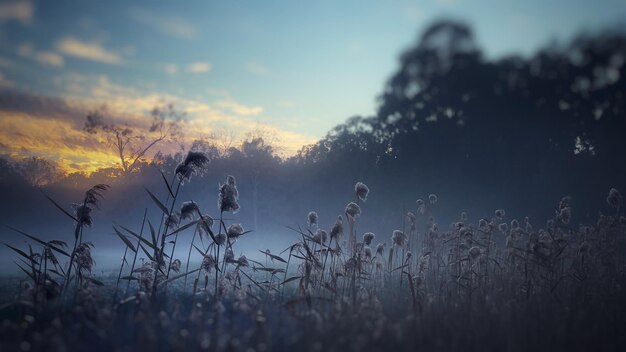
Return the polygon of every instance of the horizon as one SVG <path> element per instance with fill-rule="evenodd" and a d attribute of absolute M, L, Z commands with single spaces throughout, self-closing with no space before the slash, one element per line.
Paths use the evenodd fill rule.
<path fill-rule="evenodd" d="M 93 3 L 4 1 L 0 5 L 0 98 L 0 154 L 15 160 L 31 157 L 43 158 L 59 165 L 63 173 L 82 172 L 89 174 L 101 168 L 118 167 L 119 159 L 101 135 L 88 134 L 83 131 L 86 114 L 101 109 L 106 120 L 128 126 L 139 135 L 151 125 L 151 109 L 173 103 L 178 113 L 186 113 L 179 138 L 168 138 L 145 154 L 148 160 L 158 151 L 170 153 L 188 149 L 194 140 L 207 140 L 212 143 L 239 145 L 249 135 L 265 136 L 280 157 L 290 157 L 303 147 L 319 141 L 335 126 L 354 116 L 375 116 L 387 80 L 398 65 L 398 55 L 415 42 L 422 30 L 438 18 L 458 18 L 473 27 L 476 41 L 488 60 L 496 60 L 511 55 L 529 56 L 556 41 L 562 44 L 581 33 L 613 28 L 624 14 L 611 5 L 621 1 L 607 1 L 605 6 L 593 6 L 593 2 L 579 1 L 572 6 L 561 7 L 555 2 L 546 7 L 538 2 L 528 2 L 524 6 L 512 2 L 499 4 L 502 16 L 492 17 L 485 14 L 486 1 L 400 1 L 394 6 L 328 2 L 313 7 L 277 2 L 249 6 L 204 2 L 182 8 L 165 2 L 128 4 L 118 1 L 95 7 Z M 561 16 L 554 22 L 550 16 L 558 10 Z"/>

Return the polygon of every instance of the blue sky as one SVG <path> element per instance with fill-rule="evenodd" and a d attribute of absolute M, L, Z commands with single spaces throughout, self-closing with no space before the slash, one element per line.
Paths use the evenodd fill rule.
<path fill-rule="evenodd" d="M 0 5 L 0 86 L 31 94 L 66 99 L 76 104 L 105 103 L 127 113 L 136 113 L 133 107 L 154 102 L 155 97 L 176 101 L 193 114 L 214 114 L 201 122 L 244 132 L 252 126 L 268 127 L 291 154 L 300 145 L 313 142 L 337 124 L 354 115 L 370 115 L 375 112 L 377 95 L 382 91 L 385 81 L 396 68 L 398 55 L 415 41 L 420 30 L 436 19 L 449 17 L 466 21 L 473 26 L 478 43 L 490 58 L 513 53 L 528 55 L 554 38 L 564 40 L 582 30 L 594 30 L 626 18 L 626 0 L 556 0 L 550 1 L 524 0 L 324 1 L 137 1 L 2 1 Z"/>

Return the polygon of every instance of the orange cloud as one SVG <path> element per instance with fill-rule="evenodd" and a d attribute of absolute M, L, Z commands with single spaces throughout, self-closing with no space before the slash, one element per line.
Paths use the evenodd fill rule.
<path fill-rule="evenodd" d="M 236 146 L 250 133 L 260 130 L 271 135 L 276 148 L 283 157 L 293 155 L 304 145 L 314 143 L 316 138 L 280 128 L 261 121 L 258 115 L 263 111 L 262 107 L 249 107 L 231 100 L 212 104 L 165 94 L 151 93 L 140 93 L 131 87 L 120 86 L 110 82 L 105 75 L 89 80 L 77 79 L 75 88 L 87 92 L 88 97 L 51 98 L 39 97 L 14 91 L 0 91 L 0 145 L 3 153 L 15 158 L 37 156 L 58 162 L 65 172 L 93 172 L 100 168 L 117 166 L 119 162 L 116 152 L 103 137 L 87 133 L 83 129 L 86 115 L 90 111 L 106 106 L 105 115 L 108 121 L 130 128 L 137 134 L 147 132 L 152 122 L 149 112 L 156 106 L 163 106 L 165 102 L 174 104 L 177 110 L 187 112 L 187 117 L 180 124 L 181 136 L 178 140 L 160 144 L 146 157 L 151 158 L 158 150 L 167 153 L 177 152 L 181 144 L 189 146 L 194 140 L 205 139 L 218 131 L 230 131 L 234 136 Z"/>

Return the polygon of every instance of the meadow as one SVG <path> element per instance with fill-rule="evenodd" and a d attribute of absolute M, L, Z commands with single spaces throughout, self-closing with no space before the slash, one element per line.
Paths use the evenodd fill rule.
<path fill-rule="evenodd" d="M 263 261 L 255 254 L 235 256 L 238 245 L 251 235 L 236 219 L 240 207 L 236 178 L 230 175 L 213 194 L 202 194 L 197 197 L 215 197 L 218 209 L 203 209 L 191 199 L 180 199 L 180 189 L 206 171 L 208 156 L 190 151 L 169 179 L 161 174 L 168 197 L 160 200 L 150 188 L 145 192 L 162 215 L 156 223 L 140 208 L 135 216 L 142 225 L 138 230 L 117 224 L 112 229 L 119 238 L 121 264 L 118 271 L 107 276 L 97 275 L 91 253 L 97 251 L 87 238 L 100 202 L 106 202 L 107 184 L 94 185 L 71 209 L 48 198 L 61 216 L 73 220 L 74 227 L 65 238 L 45 241 L 17 228 L 10 229 L 30 243 L 22 248 L 8 245 L 23 276 L 3 282 L 0 297 L 0 351 L 125 351 L 138 350 L 283 351 L 467 350 L 471 351 L 588 350 L 622 350 L 626 339 L 622 331 L 626 324 L 626 219 L 623 215 L 623 198 L 617 189 L 608 190 L 605 209 L 600 209 L 596 224 L 572 224 L 572 198 L 555 199 L 554 214 L 546 214 L 547 222 L 510 218 L 503 208 L 474 219 L 461 211 L 453 223 L 439 223 L 436 215 L 437 195 L 428 194 L 403 215 L 405 219 L 386 233 L 372 233 L 359 226 L 359 220 L 368 215 L 365 206 L 371 193 L 367 185 L 356 181 L 353 199 L 346 199 L 345 210 L 330 227 L 320 224 L 315 210 L 302 215 L 301 226 L 289 228 L 294 237 L 290 247 L 260 250 Z M 193 238 L 186 257 L 174 258 L 179 235 Z"/>

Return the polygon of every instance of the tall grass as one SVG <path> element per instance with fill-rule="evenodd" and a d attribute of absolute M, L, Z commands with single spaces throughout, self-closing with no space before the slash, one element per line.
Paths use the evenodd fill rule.
<path fill-rule="evenodd" d="M 191 154 L 177 167 L 172 183 L 163 176 L 166 197 L 163 201 L 148 189 L 146 194 L 158 210 L 159 227 L 155 228 L 145 209 L 138 233 L 122 225 L 113 229 L 124 246 L 122 260 L 114 282 L 104 282 L 93 275 L 92 245 L 82 240 L 84 229 L 92 224 L 91 212 L 107 187 L 100 184 L 89 190 L 73 214 L 53 201 L 54 205 L 75 221 L 72 250 L 61 240 L 45 241 L 11 227 L 32 242 L 26 250 L 9 246 L 17 255 L 17 264 L 27 278 L 15 300 L 0 307 L 8 318 L 2 330 L 3 347 L 9 349 L 27 346 L 33 349 L 58 349 L 71 343 L 78 350 L 98 341 L 104 349 L 168 349 L 259 350 L 295 348 L 306 350 L 335 350 L 436 349 L 524 350 L 578 346 L 572 343 L 558 344 L 552 336 L 556 333 L 574 340 L 585 330 L 599 347 L 625 339 L 609 327 L 624 325 L 626 305 L 620 298 L 625 286 L 626 221 L 622 215 L 622 198 L 617 190 L 611 189 L 607 198 L 609 214 L 600 216 L 596 224 L 576 227 L 570 225 L 573 203 L 566 197 L 556 204 L 553 216 L 544 228 L 512 219 L 501 209 L 473 224 L 465 213 L 444 232 L 432 214 L 439 199 L 431 193 L 427 203 L 418 199 L 415 211 L 400 214 L 408 220 L 408 236 L 403 230 L 390 231 L 389 243 L 375 242 L 376 236 L 368 231 L 357 237 L 356 222 L 370 189 L 360 182 L 355 185 L 355 196 L 327 232 L 320 223 L 316 212 L 308 213 L 306 228 L 290 228 L 295 241 L 282 252 L 260 249 L 264 262 L 256 261 L 245 255 L 234 257 L 235 249 L 252 234 L 234 220 L 224 218 L 225 213 L 237 216 L 239 194 L 234 176 L 217 186 L 217 216 L 212 216 L 191 200 L 179 201 L 180 188 L 195 175 L 203 172 L 209 160 L 199 154 Z M 191 236 L 186 262 L 174 257 L 180 236 Z M 348 223 L 347 244 L 343 245 L 344 217 Z M 551 331 L 566 318 L 569 325 L 556 332 Z M 588 330 L 589 321 L 604 327 L 600 330 Z M 189 269 L 192 258 L 200 260 L 200 267 Z M 193 286 L 187 287 L 188 276 L 193 275 Z M 73 330 L 58 327 L 75 323 Z M 33 319 L 41 324 L 21 323 Z M 118 288 L 127 279 L 125 291 Z"/>

